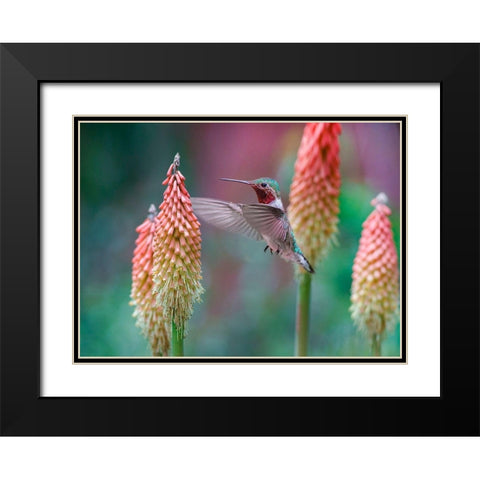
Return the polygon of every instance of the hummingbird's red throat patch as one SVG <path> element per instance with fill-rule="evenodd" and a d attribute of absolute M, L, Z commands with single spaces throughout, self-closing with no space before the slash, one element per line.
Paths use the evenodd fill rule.
<path fill-rule="evenodd" d="M 255 192 L 256 192 L 259 203 L 268 204 L 269 204 L 275 200 L 275 196 L 273 194 L 270 189 L 263 189 L 259 187 L 255 186 L 254 185 Z"/>

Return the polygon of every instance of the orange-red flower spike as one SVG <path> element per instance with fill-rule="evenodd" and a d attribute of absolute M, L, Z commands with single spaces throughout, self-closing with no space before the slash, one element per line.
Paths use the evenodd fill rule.
<path fill-rule="evenodd" d="M 184 184 L 185 178 L 178 169 L 181 157 L 177 154 L 167 173 L 167 177 L 163 184 L 168 184 L 156 223 L 153 249 L 154 257 L 152 273 L 157 304 L 162 307 L 164 316 L 168 322 L 174 321 L 179 332 L 184 334 L 187 321 L 191 317 L 193 310 L 193 303 L 199 301 L 204 290 L 201 284 L 201 264 L 200 260 L 201 242 L 201 235 L 198 221 L 193 213 L 189 194 Z"/>
<path fill-rule="evenodd" d="M 148 340 L 152 351 L 153 355 L 157 356 L 162 355 L 167 355 L 170 347 L 170 330 L 166 324 L 163 314 L 162 306 L 157 305 L 155 296 L 153 292 L 153 281 L 151 269 L 153 258 L 153 241 L 155 229 L 158 222 L 156 215 L 156 208 L 152 204 L 149 209 L 149 214 L 146 220 L 136 229 L 138 235 L 132 261 L 132 275 L 131 304 L 135 306 L 135 310 L 133 316 L 137 319 L 136 324 Z"/>
<path fill-rule="evenodd" d="M 373 211 L 364 222 L 358 250 L 353 265 L 351 300 L 351 305 L 350 309 L 354 322 L 360 330 L 365 331 L 372 340 L 380 341 L 385 331 L 393 326 L 398 318 L 399 288 L 399 278 L 397 256 L 389 216 L 391 212 L 386 204 L 387 198 L 385 194 L 381 193 L 370 203 L 375 207 Z"/>
<path fill-rule="evenodd" d="M 324 256 L 337 231 L 339 208 L 338 198 L 341 184 L 338 136 L 341 132 L 341 126 L 337 123 L 309 123 L 305 126 L 296 161 L 294 175 L 290 191 L 290 203 L 288 209 L 288 216 L 297 241 L 300 248 L 313 266 Z"/>

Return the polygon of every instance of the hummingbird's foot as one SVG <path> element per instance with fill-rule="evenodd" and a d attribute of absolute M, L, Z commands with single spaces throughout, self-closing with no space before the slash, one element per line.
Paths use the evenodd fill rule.
<path fill-rule="evenodd" d="M 277 256 L 279 254 L 280 252 L 280 251 L 278 248 L 276 251 Z"/>
<path fill-rule="evenodd" d="M 269 247 L 267 244 L 264 249 L 264 252 L 266 252 Z"/>

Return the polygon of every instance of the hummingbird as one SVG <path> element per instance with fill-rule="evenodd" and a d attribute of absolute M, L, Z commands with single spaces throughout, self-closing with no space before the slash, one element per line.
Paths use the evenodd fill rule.
<path fill-rule="evenodd" d="M 215 226 L 228 231 L 241 234 L 253 239 L 266 242 L 265 252 L 269 249 L 287 261 L 301 265 L 308 272 L 314 274 L 314 270 L 297 245 L 295 238 L 281 199 L 279 185 L 275 179 L 263 177 L 251 181 L 225 178 L 219 180 L 246 184 L 253 188 L 257 196 L 258 203 L 245 204 L 230 202 L 207 198 L 195 197 L 191 198 L 194 213 L 201 219 Z"/>

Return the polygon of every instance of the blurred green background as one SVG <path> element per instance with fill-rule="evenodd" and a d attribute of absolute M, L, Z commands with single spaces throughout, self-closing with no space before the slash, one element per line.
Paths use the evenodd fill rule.
<path fill-rule="evenodd" d="M 135 228 L 145 220 L 150 203 L 158 205 L 162 202 L 164 188 L 162 182 L 176 152 L 181 154 L 181 168 L 190 194 L 246 203 L 257 201 L 254 192 L 247 186 L 218 181 L 220 177 L 252 179 L 267 175 L 278 180 L 286 208 L 296 155 L 305 125 L 300 123 L 81 123 L 80 138 L 80 356 L 150 356 L 148 343 L 136 326 L 129 300 L 131 284 L 131 260 L 137 234 Z M 296 288 L 292 266 L 279 258 L 263 252 L 264 244 L 202 224 L 202 263 L 204 294 L 202 303 L 195 305 L 185 342 L 185 356 L 292 356 L 294 347 Z M 340 153 L 342 181 L 338 243 L 316 270 L 312 283 L 309 356 L 370 356 L 369 342 L 354 326 L 349 313 L 352 266 L 361 233 L 362 223 L 372 210 L 370 202 L 381 190 L 388 195 L 395 243 L 399 254 L 400 238 L 400 164 L 399 125 L 395 123 L 343 123 L 340 139 Z M 388 333 L 382 346 L 382 355 L 400 355 L 400 330 L 398 322 L 394 331 Z"/>

